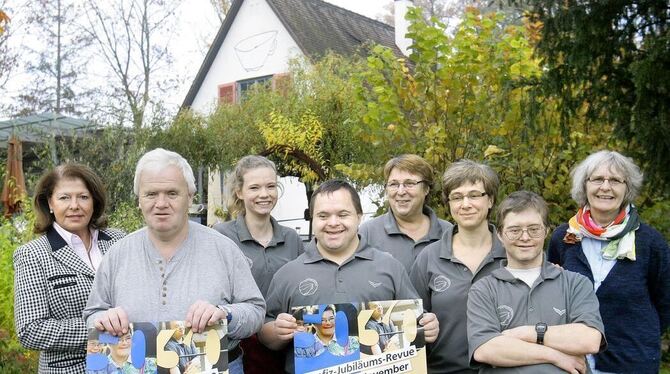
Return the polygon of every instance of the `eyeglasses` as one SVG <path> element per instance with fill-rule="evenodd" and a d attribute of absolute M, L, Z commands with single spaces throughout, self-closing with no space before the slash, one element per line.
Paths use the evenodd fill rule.
<path fill-rule="evenodd" d="M 386 188 L 392 191 L 396 191 L 401 187 L 399 186 L 403 186 L 405 190 L 413 190 L 421 183 L 425 183 L 425 181 L 421 180 L 417 181 L 411 180 L 406 180 L 402 182 L 393 181 L 389 183 L 386 184 Z"/>
<path fill-rule="evenodd" d="M 504 234 L 507 239 L 512 241 L 517 240 L 521 238 L 524 232 L 526 232 L 530 238 L 539 238 L 545 235 L 545 227 L 541 225 L 534 225 L 526 228 L 516 227 L 512 227 L 504 230 Z"/>
<path fill-rule="evenodd" d="M 460 194 L 455 194 L 451 195 L 448 197 L 448 201 L 454 203 L 462 203 L 463 201 L 466 197 L 470 200 L 477 200 L 487 195 L 487 193 L 486 192 L 476 191 L 471 191 L 464 195 Z"/>
<path fill-rule="evenodd" d="M 119 344 L 124 343 L 128 343 L 132 341 L 132 336 L 128 335 L 126 335 L 118 338 L 118 342 Z"/>
<path fill-rule="evenodd" d="M 605 181 L 608 181 L 610 186 L 615 187 L 619 186 L 626 183 L 626 181 L 616 177 L 607 178 L 603 177 L 597 177 L 593 178 L 589 178 L 588 181 L 589 182 L 597 186 L 603 185 Z"/>

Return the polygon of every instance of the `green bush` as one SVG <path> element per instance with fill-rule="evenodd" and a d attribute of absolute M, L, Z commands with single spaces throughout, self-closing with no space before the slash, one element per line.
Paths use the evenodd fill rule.
<path fill-rule="evenodd" d="M 13 312 L 14 299 L 13 286 L 13 267 L 12 256 L 15 249 L 20 245 L 34 238 L 32 231 L 34 217 L 29 200 L 23 200 L 24 212 L 10 219 L 0 218 L 0 373 L 22 373 L 37 372 L 37 362 L 38 352 L 27 350 L 20 346 L 14 329 Z"/>
<path fill-rule="evenodd" d="M 127 201 L 124 201 L 117 204 L 117 206 L 109 216 L 109 227 L 123 230 L 127 233 L 130 233 L 142 227 L 144 223 L 141 213 L 136 203 Z"/>

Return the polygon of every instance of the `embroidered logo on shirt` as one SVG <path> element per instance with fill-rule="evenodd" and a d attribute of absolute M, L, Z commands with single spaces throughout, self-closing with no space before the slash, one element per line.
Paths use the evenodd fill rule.
<path fill-rule="evenodd" d="M 300 282 L 299 287 L 299 291 L 301 295 L 306 296 L 314 295 L 318 289 L 318 283 L 315 279 L 309 278 L 306 279 Z"/>
<path fill-rule="evenodd" d="M 566 312 L 566 309 L 559 309 L 555 307 L 553 307 L 553 309 L 559 316 L 563 316 Z"/>
<path fill-rule="evenodd" d="M 500 323 L 501 327 L 508 327 L 512 320 L 514 315 L 514 311 L 513 310 L 510 306 L 506 305 L 501 305 L 497 307 L 498 316 Z"/>
<path fill-rule="evenodd" d="M 382 283 L 380 282 L 374 282 L 370 280 L 368 281 L 371 286 L 375 288 L 379 287 Z"/>
<path fill-rule="evenodd" d="M 433 279 L 433 288 L 435 292 L 441 292 L 445 291 L 450 287 L 451 283 L 450 279 L 443 275 L 439 275 Z"/>

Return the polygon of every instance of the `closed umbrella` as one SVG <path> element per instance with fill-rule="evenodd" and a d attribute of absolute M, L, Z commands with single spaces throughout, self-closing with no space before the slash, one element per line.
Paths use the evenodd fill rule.
<path fill-rule="evenodd" d="M 9 217 L 20 210 L 20 206 L 21 200 L 26 193 L 25 181 L 22 162 L 22 145 L 20 140 L 13 135 L 8 142 L 7 167 L 1 198 L 4 208 L 4 213 L 5 217 Z"/>

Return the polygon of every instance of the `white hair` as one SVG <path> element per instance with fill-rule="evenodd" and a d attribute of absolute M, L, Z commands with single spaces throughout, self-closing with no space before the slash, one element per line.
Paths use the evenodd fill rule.
<path fill-rule="evenodd" d="M 632 159 L 621 154 L 615 151 L 602 150 L 590 155 L 576 166 L 571 172 L 572 182 L 571 194 L 576 203 L 581 207 L 585 206 L 588 202 L 586 191 L 586 183 L 596 169 L 603 165 L 622 174 L 622 176 L 626 182 L 627 189 L 622 202 L 622 206 L 632 203 L 638 196 L 642 186 L 643 179 L 643 175 L 638 166 L 634 163 Z"/>
<path fill-rule="evenodd" d="M 140 159 L 137 164 L 134 177 L 134 184 L 133 189 L 136 196 L 139 196 L 139 183 L 141 172 L 148 170 L 161 170 L 169 166 L 175 166 L 181 170 L 188 187 L 188 192 L 192 197 L 195 193 L 196 189 L 195 184 L 195 179 L 193 171 L 190 165 L 182 156 L 177 153 L 160 148 L 157 148 L 144 154 Z"/>

